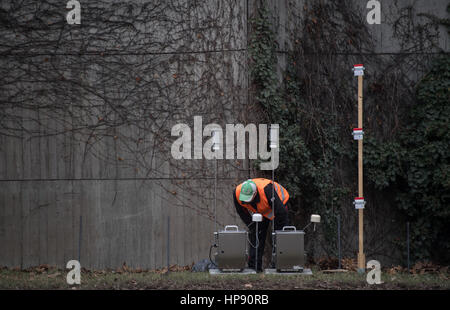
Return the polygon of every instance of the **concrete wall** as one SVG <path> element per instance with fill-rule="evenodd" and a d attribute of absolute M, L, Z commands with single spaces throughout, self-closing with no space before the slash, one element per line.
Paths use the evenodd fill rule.
<path fill-rule="evenodd" d="M 193 115 L 202 115 L 205 123 L 243 123 L 252 117 L 248 113 L 247 21 L 258 1 L 219 1 L 176 1 L 166 5 L 164 1 L 147 10 L 153 14 L 150 18 L 138 10 L 149 1 L 114 1 L 115 7 L 107 1 L 83 3 L 82 28 L 69 28 L 62 17 L 65 11 L 65 1 L 49 1 L 56 25 L 36 31 L 19 27 L 24 21 L 16 20 L 15 28 L 0 28 L 1 33 L 11 47 L 3 47 L 0 74 L 3 78 L 1 88 L 0 170 L 0 266 L 24 268 L 40 264 L 63 266 L 69 259 L 79 259 L 84 268 L 118 268 L 124 263 L 135 268 L 159 268 L 166 265 L 167 253 L 171 264 L 185 265 L 207 257 L 214 229 L 213 190 L 213 163 L 207 160 L 173 161 L 169 149 L 173 140 L 168 134 L 175 123 L 184 122 L 192 125 Z M 382 25 L 370 25 L 370 35 L 377 39 L 372 53 L 385 53 L 388 58 L 406 51 L 392 35 L 392 21 L 401 8 L 411 5 L 417 12 L 428 12 L 444 18 L 447 1 L 389 1 L 382 1 Z M 242 223 L 236 218 L 231 199 L 231 189 L 248 176 L 246 161 L 219 160 L 218 214 L 219 225 Z M 316 2 L 311 0 L 269 2 L 273 9 L 280 52 L 278 57 L 280 77 L 286 66 L 286 52 L 292 45 L 292 34 L 289 30 L 301 21 L 304 6 Z M 119 20 L 130 21 L 125 13 L 128 4 L 133 4 L 131 11 L 144 18 L 135 24 L 136 29 L 127 33 L 123 28 L 111 33 L 101 23 L 111 10 Z M 444 28 L 439 28 L 438 46 L 448 52 L 448 37 Z M 146 106 L 154 107 L 156 120 L 150 125 L 144 115 Z M 38 34 L 51 39 L 47 44 L 29 46 Z M 365 1 L 354 0 L 363 21 L 366 17 Z M 99 126 L 96 117 L 112 115 L 106 127 Z M 343 54 L 351 69 L 358 55 Z M 58 82 L 56 71 L 62 72 L 71 83 Z M 10 11 L 13 2 L 5 2 L 2 7 Z M 136 85 L 137 75 L 146 83 Z M 54 102 L 54 107 L 42 107 L 47 102 Z M 122 121 L 121 108 L 129 119 Z M 47 81 L 42 76 L 42 71 L 52 78 Z M 136 142 L 136 137 L 142 137 L 142 145 Z M 170 229 L 167 233 L 167 222 L 170 217 Z M 413 70 L 410 76 L 421 75 Z M 161 113 L 166 106 L 172 109 Z M 157 135 L 164 132 L 162 141 Z M 79 108 L 84 105 L 96 108 Z"/>
<path fill-rule="evenodd" d="M 14 1 L 1 4 L 11 12 L 9 21 L 22 25 L 0 30 L 12 47 L 2 49 L 2 112 L 0 144 L 0 266 L 24 268 L 40 264 L 63 266 L 71 259 L 79 259 L 84 268 L 118 268 L 124 263 L 134 268 L 159 268 L 166 266 L 168 255 L 170 264 L 186 265 L 207 257 L 215 228 L 213 199 L 214 167 L 212 161 L 200 160 L 173 161 L 170 150 L 175 137 L 170 136 L 172 125 L 183 122 L 193 127 L 193 115 L 203 116 L 203 127 L 208 123 L 240 123 L 241 107 L 245 106 L 247 90 L 246 59 L 246 1 L 106 1 L 90 2 L 82 1 L 82 25 L 70 28 L 63 18 L 66 11 L 64 1 L 47 1 L 37 8 L 29 4 L 13 9 Z M 242 161 L 220 160 L 217 205 L 218 228 L 238 222 L 230 199 L 233 185 L 242 179 Z M 34 12 L 58 23 L 50 27 L 40 25 Z M 26 30 L 24 12 L 29 12 L 28 20 L 36 29 Z M 136 19 L 126 16 L 129 4 Z M 130 29 L 128 23 L 138 30 Z"/>

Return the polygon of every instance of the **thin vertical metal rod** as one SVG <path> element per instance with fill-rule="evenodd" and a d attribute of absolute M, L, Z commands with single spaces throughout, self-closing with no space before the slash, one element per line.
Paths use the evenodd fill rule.
<path fill-rule="evenodd" d="M 275 189 L 274 180 L 274 169 L 272 169 L 272 196 L 271 200 L 272 206 L 272 211 L 274 219 L 275 221 L 275 217 L 274 200 L 275 200 L 274 195 L 274 187 Z M 272 230 L 274 231 L 274 222 L 273 220 Z M 272 164 L 273 166 L 273 163 Z"/>
<path fill-rule="evenodd" d="M 217 232 L 217 158 L 215 158 L 214 163 L 215 169 L 214 186 L 214 228 L 215 230 L 213 231 Z"/>
<path fill-rule="evenodd" d="M 170 216 L 168 216 L 167 219 L 167 270 L 169 273 L 170 269 Z"/>
<path fill-rule="evenodd" d="M 81 253 L 82 237 L 82 217 L 80 214 L 79 229 L 79 238 L 78 255 L 78 262 L 81 262 Z"/>
<path fill-rule="evenodd" d="M 338 213 L 337 217 L 337 221 L 338 237 L 338 269 L 341 269 L 341 248 L 340 231 L 340 216 Z"/>
<path fill-rule="evenodd" d="M 258 249 L 259 245 L 258 230 L 258 222 L 256 222 L 255 245 L 255 272 L 258 272 Z"/>
<path fill-rule="evenodd" d="M 272 256 L 271 260 L 272 262 L 272 266 L 275 262 L 274 261 L 276 253 L 275 238 L 275 226 L 274 228 L 275 223 L 275 219 L 274 196 L 274 164 L 272 159 L 272 196 L 271 200 L 272 210 L 274 218 L 272 221 Z"/>
<path fill-rule="evenodd" d="M 407 264 L 408 274 L 410 271 L 410 240 L 410 224 L 411 223 L 407 222 Z"/>

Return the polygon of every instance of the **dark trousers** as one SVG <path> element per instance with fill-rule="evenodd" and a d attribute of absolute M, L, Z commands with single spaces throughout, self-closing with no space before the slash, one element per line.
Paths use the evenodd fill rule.
<path fill-rule="evenodd" d="M 267 232 L 269 226 L 270 220 L 264 217 L 263 216 L 263 221 L 258 223 L 258 244 L 256 240 L 256 223 L 252 222 L 248 226 L 249 230 L 250 250 L 250 254 L 248 264 L 249 268 L 255 268 L 255 261 L 256 251 L 255 247 L 258 245 L 258 271 L 262 271 L 262 259 L 264 251 Z M 288 222 L 288 213 L 286 207 L 276 208 L 275 212 L 274 225 L 275 230 L 281 230 L 285 226 L 289 225 Z M 241 215 L 242 220 L 245 222 L 249 219 L 247 218 L 243 219 Z"/>

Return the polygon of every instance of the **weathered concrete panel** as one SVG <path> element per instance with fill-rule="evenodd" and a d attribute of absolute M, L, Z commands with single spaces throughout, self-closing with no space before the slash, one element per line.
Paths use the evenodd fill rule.
<path fill-rule="evenodd" d="M 15 126 L 15 130 L 0 130 L 0 265 L 24 268 L 40 264 L 64 266 L 69 259 L 79 259 L 84 268 L 119 268 L 124 263 L 134 268 L 161 268 L 167 264 L 167 252 L 170 264 L 185 265 L 207 257 L 214 231 L 213 184 L 214 168 L 212 160 L 175 161 L 171 159 L 170 146 L 174 139 L 167 136 L 174 124 L 182 122 L 192 127 L 193 116 L 202 115 L 204 124 L 216 122 L 225 128 L 226 123 L 240 123 L 248 119 L 246 108 L 248 104 L 247 22 L 258 4 L 254 1 L 173 1 L 173 7 L 163 1 L 88 1 L 81 29 L 61 27 L 56 24 L 32 33 L 30 37 L 18 35 L 10 29 L 0 28 L 0 35 L 10 41 L 12 52 L 30 57 L 5 55 L 0 66 L 0 76 L 7 77 L 2 86 L 2 101 L 11 93 L 1 112 L 21 116 L 1 124 Z M 406 25 L 396 23 L 400 14 L 411 13 L 413 26 L 428 20 L 421 12 L 445 18 L 447 1 L 382 0 L 382 24 L 369 26 L 369 35 L 376 40 L 373 50 L 365 52 L 391 54 L 407 52 L 422 53 L 421 49 L 409 42 L 399 42 L 393 32 L 407 29 Z M 296 27 L 302 24 L 305 9 L 318 1 L 311 0 L 270 2 L 279 49 L 278 68 L 280 79 L 288 63 L 286 52 L 292 48 Z M 232 188 L 248 176 L 239 160 L 220 160 L 217 205 L 218 229 L 228 224 L 243 225 L 235 213 L 231 197 Z M 448 51 L 448 35 L 443 26 L 434 31 L 438 48 Z M 354 8 L 363 22 L 367 16 L 366 1 L 346 1 Z M 46 8 L 61 22 L 61 12 L 66 12 L 64 1 L 57 1 L 58 5 Z M 114 22 L 107 17 L 115 13 L 130 29 L 106 27 Z M 345 52 L 334 61 L 349 62 L 349 69 L 358 55 L 349 53 L 341 46 Z M 43 45 L 27 47 L 35 37 L 46 37 L 50 40 Z M 131 13 L 141 17 L 136 20 L 127 15 L 124 4 L 130 4 Z M 31 81 L 14 82 L 15 78 L 25 74 Z M 355 243 L 355 237 L 345 236 L 348 245 Z M 347 225 L 356 224 L 356 218 L 350 218 Z M 10 8 L 14 1 L 6 1 L 3 5 Z M 410 71 L 412 78 L 421 75 L 416 71 Z M 41 107 L 49 103 L 54 110 Z M 32 12 L 27 4 L 23 12 Z M 167 236 L 167 218 L 171 228 Z"/>

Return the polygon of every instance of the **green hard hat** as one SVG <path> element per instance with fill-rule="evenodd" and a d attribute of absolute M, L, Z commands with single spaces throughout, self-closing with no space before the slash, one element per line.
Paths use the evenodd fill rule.
<path fill-rule="evenodd" d="M 256 184 L 252 180 L 248 180 L 243 183 L 243 184 L 240 191 L 239 200 L 245 202 L 251 202 L 257 190 Z"/>

